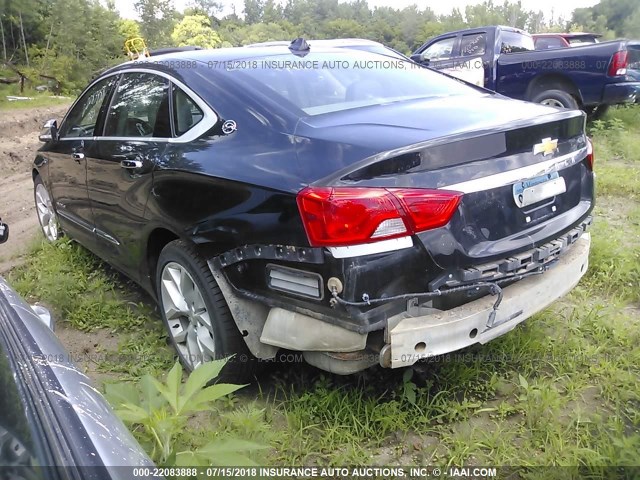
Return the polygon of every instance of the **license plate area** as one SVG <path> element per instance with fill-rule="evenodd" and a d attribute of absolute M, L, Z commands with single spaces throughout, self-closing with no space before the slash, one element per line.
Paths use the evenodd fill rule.
<path fill-rule="evenodd" d="M 559 195 L 566 192 L 566 184 L 564 178 L 559 176 L 558 172 L 554 172 L 518 182 L 513 185 L 513 195 L 515 203 L 518 207 L 523 208 L 528 206 Z"/>

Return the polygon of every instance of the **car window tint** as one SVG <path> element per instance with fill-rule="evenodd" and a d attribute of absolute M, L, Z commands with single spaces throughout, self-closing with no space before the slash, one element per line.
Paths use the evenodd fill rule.
<path fill-rule="evenodd" d="M 184 134 L 203 119 L 204 115 L 203 111 L 198 106 L 188 95 L 179 88 L 175 86 L 173 88 L 173 100 L 174 104 L 173 108 L 174 114 L 174 128 L 177 136 Z"/>
<path fill-rule="evenodd" d="M 567 39 L 569 43 L 570 44 L 574 46 L 579 45 L 585 45 L 598 43 L 598 42 L 597 38 L 590 36 L 580 36 L 576 37 L 570 38 Z"/>
<path fill-rule="evenodd" d="M 515 53 L 535 50 L 533 38 L 531 36 L 517 32 L 507 31 L 501 31 L 501 54 Z"/>
<path fill-rule="evenodd" d="M 167 138 L 172 136 L 171 132 L 169 108 L 169 81 L 165 78 L 157 75 L 146 73 L 129 73 L 123 75 L 114 95 L 107 114 L 104 135 L 111 137 L 146 137 Z"/>
<path fill-rule="evenodd" d="M 60 137 L 90 137 L 97 135 L 94 131 L 103 104 L 112 85 L 115 81 L 115 77 L 109 77 L 98 82 L 87 91 L 75 105 L 67 116 L 60 130 Z"/>
<path fill-rule="evenodd" d="M 548 49 L 563 48 L 566 46 L 561 39 L 555 38 L 541 38 L 536 41 L 535 45 L 537 50 Z"/>
<path fill-rule="evenodd" d="M 473 34 L 466 34 L 462 36 L 461 43 L 461 56 L 479 56 L 485 54 L 486 37 L 486 33 L 475 33 Z"/>
<path fill-rule="evenodd" d="M 25 406 L 24 400 L 18 388 L 17 382 L 19 381 L 14 375 L 14 371 L 17 367 L 10 362 L 8 354 L 0 337 L 0 468 L 6 476 L 0 475 L 1 478 L 12 478 L 12 468 L 16 469 L 14 478 L 38 478 L 34 466 L 39 463 Z"/>
<path fill-rule="evenodd" d="M 451 37 L 436 42 L 428 47 L 423 53 L 423 58 L 433 60 L 450 58 L 452 55 L 456 37 Z"/>
<path fill-rule="evenodd" d="M 275 56 L 256 59 L 258 68 L 229 70 L 227 74 L 235 80 L 250 83 L 246 87 L 265 94 L 285 107 L 297 108 L 307 115 L 317 115 L 362 107 L 416 99 L 462 95 L 482 95 L 477 90 L 447 76 L 402 60 L 365 52 L 352 53 L 346 51 L 342 53 L 318 53 L 303 60 L 317 63 L 318 68 L 291 68 L 293 60 L 284 61 Z M 335 65 L 347 65 L 351 67 L 336 68 Z"/>

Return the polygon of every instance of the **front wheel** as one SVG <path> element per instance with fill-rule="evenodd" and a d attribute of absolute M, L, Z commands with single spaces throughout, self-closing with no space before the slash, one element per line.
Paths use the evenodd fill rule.
<path fill-rule="evenodd" d="M 42 231 L 45 237 L 48 241 L 53 242 L 57 240 L 62 236 L 62 232 L 59 226 L 56 213 L 52 203 L 51 197 L 40 176 L 39 175 L 35 177 L 34 184 L 34 199 L 39 222 Z"/>
<path fill-rule="evenodd" d="M 226 382 L 245 382 L 253 377 L 258 361 L 250 353 L 234 321 L 224 298 L 206 263 L 190 245 L 182 240 L 169 242 L 161 252 L 157 266 L 156 281 L 156 290 L 163 320 L 181 362 L 187 370 L 191 371 L 204 362 L 221 359 L 234 355 L 224 367 L 219 378 Z"/>
<path fill-rule="evenodd" d="M 540 93 L 533 97 L 531 101 L 535 103 L 551 106 L 558 108 L 573 109 L 578 109 L 578 104 L 574 97 L 568 93 L 562 90 L 548 90 Z"/>

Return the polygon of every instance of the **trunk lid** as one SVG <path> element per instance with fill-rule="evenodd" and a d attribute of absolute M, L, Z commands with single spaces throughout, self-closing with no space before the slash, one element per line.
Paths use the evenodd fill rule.
<path fill-rule="evenodd" d="M 443 227 L 418 233 L 416 237 L 439 267 L 448 270 L 486 263 L 537 247 L 569 231 L 587 217 L 593 206 L 593 175 L 586 161 L 587 141 L 584 131 L 584 115 L 577 111 L 561 111 L 527 103 L 490 98 L 468 101 L 464 106 L 460 99 L 449 99 L 449 106 L 439 99 L 371 111 L 359 124 L 356 111 L 346 115 L 343 131 L 332 122 L 332 126 L 323 128 L 323 119 L 314 119 L 306 125 L 317 129 L 313 139 L 330 141 L 343 146 L 337 157 L 345 166 L 317 181 L 313 185 L 364 187 L 448 189 L 465 193 L 450 223 Z M 376 152 L 354 162 L 349 156 L 362 151 Z"/>

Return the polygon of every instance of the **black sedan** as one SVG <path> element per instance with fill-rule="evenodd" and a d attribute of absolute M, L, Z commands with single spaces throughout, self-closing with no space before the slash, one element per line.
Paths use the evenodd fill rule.
<path fill-rule="evenodd" d="M 52 479 L 132 479 L 133 467 L 138 467 L 145 478 L 150 478 L 154 465 L 123 424 L 115 415 L 105 400 L 93 386 L 87 376 L 76 367 L 53 333 L 54 322 L 45 307 L 27 305 L 0 276 L 0 479 Z M 0 221 L 0 244 L 7 240 L 8 227 Z"/>
<path fill-rule="evenodd" d="M 393 368 L 411 365 L 419 359 L 452 351 L 502 335 L 573 288 L 587 269 L 594 181 L 592 147 L 584 132 L 584 113 L 511 100 L 400 59 L 374 53 L 310 45 L 300 39 L 292 45 L 180 52 L 116 66 L 91 82 L 59 125 L 50 120 L 40 138 L 45 142 L 33 164 L 36 205 L 44 234 L 53 241 L 63 232 L 133 279 L 156 297 L 172 340 L 185 367 L 236 353 L 224 372 L 235 379 L 250 374 L 260 361 L 273 359 L 280 348 L 302 352 L 307 363 L 344 375 L 378 364 Z"/>

